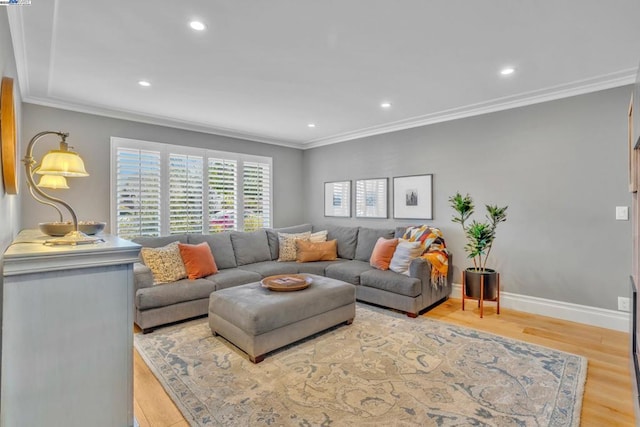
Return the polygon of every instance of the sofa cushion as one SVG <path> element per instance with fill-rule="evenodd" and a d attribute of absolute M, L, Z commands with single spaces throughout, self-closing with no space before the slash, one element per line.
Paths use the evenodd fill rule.
<path fill-rule="evenodd" d="M 145 265 L 151 269 L 153 276 L 154 284 L 159 284 L 172 282 L 187 277 L 187 273 L 180 252 L 178 242 L 172 242 L 165 246 L 157 248 L 142 247 L 140 253 Z"/>
<path fill-rule="evenodd" d="M 231 240 L 236 260 L 238 266 L 259 262 L 272 260 L 267 235 L 265 229 L 261 229 L 251 232 L 231 232 Z"/>
<path fill-rule="evenodd" d="M 299 273 L 314 274 L 318 275 L 325 276 L 325 270 L 328 266 L 339 263 L 346 262 L 348 260 L 338 259 L 334 261 L 323 261 L 303 263 L 297 263 Z"/>
<path fill-rule="evenodd" d="M 292 234 L 300 233 L 312 230 L 312 224 L 301 224 L 301 225 L 272 229 L 265 229 L 266 233 L 267 233 L 269 245 L 271 253 L 271 260 L 277 260 L 279 257 L 279 247 L 278 232 Z"/>
<path fill-rule="evenodd" d="M 250 264 L 238 267 L 238 268 L 260 274 L 261 278 L 267 277 L 269 276 L 283 274 L 294 274 L 298 273 L 298 267 L 296 262 L 263 261 L 265 262 L 262 262 Z"/>
<path fill-rule="evenodd" d="M 302 263 L 306 262 L 329 261 L 337 259 L 337 240 L 332 240 L 324 242 L 314 242 L 301 240 L 297 240 L 296 245 L 297 249 L 296 254 L 296 261 Z"/>
<path fill-rule="evenodd" d="M 357 238 L 357 244 L 354 259 L 362 261 L 369 262 L 373 250 L 379 238 L 382 237 L 386 239 L 394 238 L 394 230 L 386 229 L 376 229 L 359 227 Z"/>
<path fill-rule="evenodd" d="M 328 231 L 327 240 L 337 240 L 338 250 L 338 257 L 351 260 L 355 258 L 358 231 L 358 227 L 350 227 L 330 225 L 326 227 L 314 228 L 314 231 L 320 231 L 325 229 Z"/>
<path fill-rule="evenodd" d="M 366 262 L 354 260 L 328 265 L 325 269 L 326 276 L 335 279 L 344 281 L 356 285 L 360 285 L 360 275 L 365 272 L 375 269 Z"/>
<path fill-rule="evenodd" d="M 168 245 L 170 243 L 175 242 L 184 243 L 188 243 L 188 234 L 178 234 L 174 235 L 159 237 L 149 237 L 145 236 L 141 237 L 136 237 L 130 240 L 144 247 L 156 248 Z"/>
<path fill-rule="evenodd" d="M 208 244 L 210 248 L 218 269 L 224 269 L 237 267 L 237 265 L 234 250 L 231 240 L 231 232 L 220 232 L 206 235 L 198 234 L 190 234 L 188 238 L 188 243 L 193 244 L 198 244 L 204 242 Z"/>
<path fill-rule="evenodd" d="M 162 307 L 182 302 L 206 298 L 217 289 L 216 284 L 209 280 L 203 279 L 190 280 L 188 279 L 183 279 L 176 282 L 156 285 L 152 287 L 139 289 L 136 293 L 135 298 L 136 307 L 140 310 Z"/>
<path fill-rule="evenodd" d="M 206 242 L 204 242 L 197 244 L 178 244 L 181 256 L 189 279 L 193 280 L 214 274 L 218 272 L 218 269 L 209 246 Z"/>
<path fill-rule="evenodd" d="M 218 290 L 240 285 L 260 281 L 263 277 L 258 273 L 237 268 L 221 270 L 214 275 L 205 278 L 216 285 L 216 290 Z"/>
<path fill-rule="evenodd" d="M 415 297 L 421 294 L 421 283 L 420 279 L 408 277 L 388 270 L 385 271 L 373 269 L 361 273 L 360 278 L 360 282 L 361 286 L 371 287 L 410 297 Z"/>

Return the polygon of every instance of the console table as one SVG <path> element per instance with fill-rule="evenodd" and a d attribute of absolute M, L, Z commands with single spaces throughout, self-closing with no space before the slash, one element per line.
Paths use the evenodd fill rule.
<path fill-rule="evenodd" d="M 2 310 L 2 343 L 0 417 L 0 426 L 130 426 L 134 425 L 133 408 L 133 263 L 138 260 L 139 245 L 108 235 L 100 235 L 105 242 L 74 246 L 47 246 L 42 243 L 49 238 L 37 230 L 26 230 L 21 232 L 5 252 L 3 257 Z"/>

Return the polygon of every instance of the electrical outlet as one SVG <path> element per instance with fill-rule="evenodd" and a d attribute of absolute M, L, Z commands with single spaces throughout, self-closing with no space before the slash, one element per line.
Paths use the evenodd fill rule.
<path fill-rule="evenodd" d="M 618 310 L 620 311 L 629 312 L 630 310 L 630 299 L 627 297 L 618 297 Z"/>
<path fill-rule="evenodd" d="M 621 220 L 625 221 L 629 220 L 628 206 L 616 206 L 616 220 Z"/>

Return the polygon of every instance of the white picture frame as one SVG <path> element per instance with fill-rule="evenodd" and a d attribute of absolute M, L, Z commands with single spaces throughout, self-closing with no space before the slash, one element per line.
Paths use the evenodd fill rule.
<path fill-rule="evenodd" d="M 433 174 L 426 174 L 424 175 L 419 175 L 396 177 L 393 178 L 393 183 L 394 219 L 422 219 L 433 220 L 433 196 L 432 194 Z"/>
<path fill-rule="evenodd" d="M 368 179 L 355 180 L 355 216 L 359 218 L 388 218 L 388 178 L 374 178 Z"/>
<path fill-rule="evenodd" d="M 351 217 L 351 180 L 346 181 L 342 181 L 324 182 L 324 217 Z"/>

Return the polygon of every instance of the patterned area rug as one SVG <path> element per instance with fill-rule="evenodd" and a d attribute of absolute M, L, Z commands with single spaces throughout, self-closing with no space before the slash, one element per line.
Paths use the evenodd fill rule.
<path fill-rule="evenodd" d="M 482 426 L 578 426 L 588 362 L 582 357 L 424 318 L 411 319 L 391 311 L 358 304 L 356 318 L 353 324 L 340 326 L 269 354 L 261 364 L 253 365 L 245 354 L 220 337 L 212 337 L 206 318 L 162 329 L 146 335 L 136 334 L 134 339 L 136 348 L 190 423 L 195 426 L 241 425 L 248 426 L 344 426 L 348 425 L 445 426 L 477 425 Z"/>

